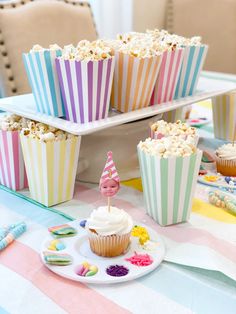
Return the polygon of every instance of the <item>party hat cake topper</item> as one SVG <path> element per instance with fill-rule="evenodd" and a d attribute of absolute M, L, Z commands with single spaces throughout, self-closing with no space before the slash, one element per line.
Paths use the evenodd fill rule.
<path fill-rule="evenodd" d="M 120 187 L 120 179 L 113 160 L 112 157 L 112 152 L 109 151 L 107 154 L 107 161 L 100 179 L 99 187 L 102 195 L 108 197 L 108 208 L 110 211 L 110 197 L 114 196 L 118 191 Z"/>

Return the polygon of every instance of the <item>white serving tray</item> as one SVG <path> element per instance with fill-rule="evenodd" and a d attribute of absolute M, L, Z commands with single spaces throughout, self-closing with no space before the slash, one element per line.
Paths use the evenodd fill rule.
<path fill-rule="evenodd" d="M 65 244 L 66 248 L 58 252 L 47 250 L 48 246 L 53 239 L 51 235 L 48 235 L 43 241 L 40 254 L 43 264 L 53 272 L 62 277 L 75 281 L 93 284 L 112 284 L 122 282 L 130 281 L 143 276 L 149 273 L 159 266 L 165 255 L 165 247 L 162 238 L 151 228 L 143 224 L 135 223 L 146 228 L 150 236 L 151 241 L 154 241 L 155 245 L 153 250 L 149 251 L 143 249 L 139 246 L 137 237 L 131 237 L 131 242 L 128 251 L 123 255 L 116 257 L 109 258 L 107 257 L 101 257 L 96 255 L 90 250 L 88 238 L 86 230 L 84 228 L 80 227 L 79 220 L 75 220 L 75 221 L 67 223 L 78 230 L 77 236 L 59 239 Z M 50 265 L 46 263 L 43 256 L 43 252 L 59 253 L 66 253 L 73 257 L 73 262 L 71 265 L 61 266 Z M 124 259 L 133 256 L 135 251 L 140 254 L 148 254 L 153 258 L 153 263 L 148 266 L 139 266 L 133 265 Z M 78 276 L 75 272 L 75 267 L 85 261 L 92 265 L 96 265 L 98 268 L 98 272 L 96 275 L 89 277 Z M 117 277 L 109 276 L 106 272 L 106 268 L 111 265 L 122 265 L 129 269 L 127 276 Z"/>
<path fill-rule="evenodd" d="M 181 107 L 223 94 L 236 89 L 236 76 L 216 73 L 212 72 L 203 72 L 199 81 L 197 91 L 194 96 L 185 97 L 174 101 L 152 106 L 127 113 L 120 113 L 110 110 L 108 118 L 97 121 L 84 124 L 79 124 L 70 122 L 63 119 L 50 116 L 36 112 L 33 95 L 31 94 L 16 96 L 0 99 L 0 109 L 9 112 L 53 126 L 76 135 L 84 135 L 126 123 L 150 117 Z"/>

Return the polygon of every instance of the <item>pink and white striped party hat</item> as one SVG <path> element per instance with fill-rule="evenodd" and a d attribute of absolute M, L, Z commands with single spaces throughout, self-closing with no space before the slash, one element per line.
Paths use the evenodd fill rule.
<path fill-rule="evenodd" d="M 112 153 L 110 150 L 107 154 L 107 160 L 102 174 L 100 180 L 100 185 L 103 181 L 104 182 L 109 179 L 112 179 L 116 181 L 116 182 L 120 182 L 120 179 L 118 173 L 116 169 L 115 164 L 112 158 Z"/>

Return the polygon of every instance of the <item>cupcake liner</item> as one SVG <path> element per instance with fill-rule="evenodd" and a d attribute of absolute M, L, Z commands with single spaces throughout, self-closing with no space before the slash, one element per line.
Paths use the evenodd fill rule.
<path fill-rule="evenodd" d="M 180 72 L 183 59 L 184 51 L 182 48 L 171 51 L 165 51 L 162 55 L 160 70 L 156 80 L 150 101 L 151 105 L 159 104 L 170 101 L 174 99 L 175 92 Z"/>
<path fill-rule="evenodd" d="M 234 139 L 234 135 L 236 124 L 236 91 L 215 97 L 212 100 L 213 118 L 214 132 L 214 136 L 217 138 L 228 141 L 233 141 Z"/>
<path fill-rule="evenodd" d="M 131 233 L 128 233 L 123 235 L 119 235 L 101 236 L 95 233 L 96 232 L 89 231 L 89 237 L 90 247 L 92 251 L 96 254 L 100 256 L 107 257 L 113 257 L 121 255 L 125 253 L 128 247 L 129 246 Z"/>
<path fill-rule="evenodd" d="M 186 221 L 189 219 L 192 205 L 192 201 L 197 181 L 198 173 L 200 165 L 202 153 L 200 150 L 190 156 L 184 157 L 179 157 L 161 158 L 156 156 L 152 156 L 144 152 L 138 147 L 138 154 L 140 166 L 143 190 L 147 213 L 158 223 L 163 226 L 174 224 Z"/>
<path fill-rule="evenodd" d="M 236 159 L 232 160 L 225 160 L 221 158 L 219 158 L 216 154 L 215 156 L 216 164 L 217 172 L 218 172 L 225 176 L 236 176 Z"/>
<path fill-rule="evenodd" d="M 182 65 L 178 81 L 175 92 L 174 98 L 177 99 L 181 97 L 185 97 L 188 96 L 193 95 L 196 89 L 200 74 L 204 64 L 208 49 L 208 45 L 201 45 L 197 46 L 187 46 L 184 48 L 184 52 Z"/>
<path fill-rule="evenodd" d="M 29 184 L 29 187 L 31 198 L 47 206 L 51 206 L 71 199 L 73 196 L 76 172 L 79 154 L 80 141 L 80 137 L 76 137 L 70 139 L 44 143 L 37 139 L 30 138 L 21 134 L 20 136 Z"/>
<path fill-rule="evenodd" d="M 30 85 L 35 99 L 37 111 L 43 113 L 54 116 L 59 117 L 64 116 L 64 107 L 63 102 L 60 91 L 58 79 L 55 66 L 55 58 L 61 55 L 61 50 L 52 51 L 48 50 L 38 51 L 23 54 L 23 58 L 25 67 Z"/>
<path fill-rule="evenodd" d="M 16 191 L 21 190 L 28 187 L 28 183 L 25 168 L 24 162 L 19 136 L 19 131 L 6 131 L 0 130 L 0 183 L 5 186 L 11 189 Z"/>
<path fill-rule="evenodd" d="M 108 115 L 112 82 L 115 63 L 114 57 L 111 58 L 97 61 L 86 61 L 64 60 L 60 58 L 56 58 L 56 66 L 61 90 L 65 105 L 66 119 L 78 123 L 85 123 L 106 118 Z"/>
<path fill-rule="evenodd" d="M 161 56 L 152 57 L 148 58 L 141 58 L 130 56 L 129 54 L 125 54 L 121 52 L 115 52 L 115 69 L 112 90 L 111 101 L 112 107 L 116 109 L 121 112 L 127 112 L 143 108 L 148 106 L 160 67 L 161 63 Z"/>

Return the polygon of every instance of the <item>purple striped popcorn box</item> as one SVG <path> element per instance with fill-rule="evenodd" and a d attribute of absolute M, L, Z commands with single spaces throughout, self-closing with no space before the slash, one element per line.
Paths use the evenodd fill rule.
<path fill-rule="evenodd" d="M 21 190 L 28 187 L 28 184 L 25 167 L 21 146 L 19 136 L 19 131 L 10 131 L 0 130 L 0 184 L 1 184 L 11 189 L 16 191 Z"/>
<path fill-rule="evenodd" d="M 165 137 L 165 140 L 154 140 L 148 139 L 144 142 L 140 142 L 138 146 L 138 153 L 141 175 L 146 212 L 159 224 L 163 226 L 170 225 L 187 221 L 190 216 L 192 206 L 192 202 L 197 181 L 200 164 L 201 161 L 202 151 L 195 148 L 192 152 L 188 149 L 189 153 L 184 156 L 176 156 L 171 153 L 160 154 L 155 151 L 161 151 L 161 145 L 166 146 L 162 143 L 167 141 L 169 146 L 169 139 Z M 183 144 L 183 147 L 187 148 L 186 144 Z"/>
<path fill-rule="evenodd" d="M 45 49 L 39 46 L 37 47 L 38 51 L 32 49 L 29 53 L 23 53 L 23 59 L 25 68 L 28 78 L 34 97 L 36 105 L 36 110 L 41 113 L 58 117 L 64 116 L 64 106 L 63 101 L 60 90 L 56 69 L 55 62 L 55 58 L 62 54 L 62 49 Z"/>
<path fill-rule="evenodd" d="M 65 105 L 66 119 L 81 124 L 107 118 L 109 109 L 111 91 L 115 62 L 114 57 L 98 60 L 76 60 L 72 59 L 68 60 L 60 57 L 56 59 L 56 67 L 63 99 Z"/>

